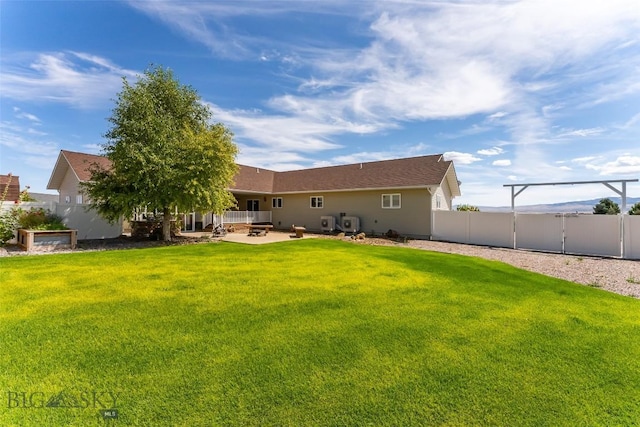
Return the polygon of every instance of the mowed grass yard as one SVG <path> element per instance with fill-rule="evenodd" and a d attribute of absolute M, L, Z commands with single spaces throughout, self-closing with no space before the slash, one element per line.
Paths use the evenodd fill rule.
<path fill-rule="evenodd" d="M 0 414 L 1 426 L 113 425 L 170 426 L 251 425 L 313 426 L 318 425 L 502 425 L 517 426 L 640 425 L 640 301 L 599 290 L 519 270 L 504 264 L 475 258 L 396 247 L 378 247 L 331 240 L 313 239 L 258 246 L 218 243 L 120 251 L 0 258 L 0 388 L 3 398 Z M 26 407 L 18 391 L 32 397 L 33 406 L 43 406 L 42 401 L 64 392 L 62 407 Z M 118 420 L 102 420 L 99 410 L 106 406 L 118 409 Z M 115 406 L 105 393 L 97 403 L 88 397 L 93 391 L 117 393 Z"/>

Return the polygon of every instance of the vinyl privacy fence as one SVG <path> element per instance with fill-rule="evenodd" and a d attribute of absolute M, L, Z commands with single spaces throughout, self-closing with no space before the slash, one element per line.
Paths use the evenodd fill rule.
<path fill-rule="evenodd" d="M 64 224 L 71 229 L 77 230 L 77 237 L 79 240 L 90 239 L 98 239 L 119 237 L 122 233 L 122 221 L 112 224 L 102 218 L 94 211 L 88 209 L 88 205 L 81 205 L 63 204 L 55 202 L 22 202 L 18 204 L 11 202 L 3 202 L 0 206 L 0 212 L 5 212 L 17 207 L 26 210 L 42 208 L 62 217 Z"/>
<path fill-rule="evenodd" d="M 435 211 L 433 217 L 432 239 L 436 240 L 499 247 L 534 250 L 571 254 L 619 257 L 629 259 L 640 259 L 640 216 L 618 215 L 537 214 Z"/>

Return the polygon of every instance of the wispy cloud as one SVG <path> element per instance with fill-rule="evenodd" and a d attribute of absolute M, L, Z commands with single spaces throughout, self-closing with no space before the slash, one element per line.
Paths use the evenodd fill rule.
<path fill-rule="evenodd" d="M 517 147 L 514 165 L 532 171 L 533 162 L 542 167 L 549 163 L 545 151 L 537 146 L 561 138 L 596 136 L 604 132 L 602 127 L 566 130 L 558 136 L 551 131 L 553 112 L 623 97 L 636 92 L 638 60 L 612 61 L 637 46 L 640 32 L 640 11 L 635 0 L 612 0 L 606 3 L 574 1 L 528 0 L 505 2 L 496 0 L 484 2 L 447 2 L 426 4 L 415 2 L 376 2 L 356 3 L 347 8 L 335 1 L 312 5 L 308 2 L 270 2 L 268 7 L 259 2 L 205 3 L 131 2 L 132 7 L 161 21 L 193 40 L 208 46 L 215 54 L 267 61 L 284 58 L 297 58 L 306 67 L 294 77 L 301 81 L 296 89 L 268 100 L 264 111 L 218 111 L 218 117 L 229 123 L 240 139 L 262 145 L 274 145 L 276 150 L 313 151 L 332 149 L 340 145 L 332 138 L 342 134 L 366 134 L 400 126 L 407 122 L 469 117 L 476 114 L 486 114 L 485 124 L 469 126 L 470 131 L 486 131 L 489 125 L 504 127 Z M 266 48 L 264 35 L 243 33 L 234 27 L 235 19 L 266 14 L 274 19 L 292 12 L 350 14 L 358 19 L 360 32 L 369 18 L 368 42 L 359 49 L 336 42 L 329 49 L 310 47 L 308 41 L 278 40 L 276 47 Z M 576 88 L 563 105 L 547 102 L 548 97 L 568 88 Z M 593 92 L 580 89 L 595 83 L 599 89 Z M 474 157 L 463 157 L 458 162 L 467 162 Z"/>
<path fill-rule="evenodd" d="M 19 108 L 17 107 L 13 107 L 14 114 L 16 118 L 29 120 L 35 124 L 40 124 L 41 120 L 36 116 L 32 114 L 23 111 Z"/>
<path fill-rule="evenodd" d="M 20 125 L 10 122 L 5 121 L 0 123 L 0 149 L 2 147 L 3 157 L 11 157 L 16 153 L 20 154 L 26 161 L 27 166 L 41 169 L 50 170 L 54 163 L 59 151 L 59 145 L 55 142 L 41 137 L 41 135 L 33 135 L 33 137 L 27 137 L 29 134 L 28 129 Z"/>
<path fill-rule="evenodd" d="M 0 77 L 0 88 L 3 97 L 10 98 L 15 100 L 42 103 L 58 103 L 70 105 L 77 108 L 97 108 L 102 107 L 121 89 L 123 76 L 133 77 L 137 74 L 130 70 L 121 68 L 113 64 L 108 60 L 97 56 L 78 52 L 52 52 L 38 54 L 25 60 L 23 56 L 17 57 L 3 58 L 3 65 Z"/>
<path fill-rule="evenodd" d="M 566 137 L 588 137 L 601 135 L 606 130 L 600 126 L 595 128 L 580 129 L 566 130 L 562 131 L 557 137 L 559 138 Z"/>

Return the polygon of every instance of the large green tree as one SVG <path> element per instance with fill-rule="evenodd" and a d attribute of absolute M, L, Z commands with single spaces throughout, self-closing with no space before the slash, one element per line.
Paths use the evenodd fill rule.
<path fill-rule="evenodd" d="M 593 211 L 594 214 L 603 214 L 614 215 L 620 213 L 620 209 L 618 204 L 608 198 L 603 198 L 594 206 Z"/>
<path fill-rule="evenodd" d="M 116 105 L 109 120 L 112 126 L 105 135 L 106 141 L 103 146 L 104 153 L 111 161 L 111 169 L 100 168 L 97 164 L 92 166 L 92 179 L 83 186 L 91 201 L 91 207 L 108 220 L 114 221 L 123 216 L 129 217 L 135 209 L 143 206 L 161 211 L 163 219 L 163 240 L 171 240 L 170 225 L 171 215 L 176 209 L 181 212 L 198 211 L 211 211 L 219 213 L 235 205 L 236 201 L 228 190 L 237 171 L 235 160 L 237 148 L 232 139 L 232 134 L 222 123 L 210 124 L 211 113 L 193 88 L 179 84 L 170 70 L 159 67 L 149 68 L 133 85 L 123 78 L 123 89 L 117 96 Z"/>
<path fill-rule="evenodd" d="M 629 215 L 640 215 L 640 202 L 637 202 L 631 207 L 629 211 Z"/>

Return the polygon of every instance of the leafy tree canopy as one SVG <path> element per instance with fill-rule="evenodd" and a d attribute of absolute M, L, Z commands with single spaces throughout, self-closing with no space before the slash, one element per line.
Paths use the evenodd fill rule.
<path fill-rule="evenodd" d="M 640 202 L 637 202 L 631 207 L 629 211 L 629 215 L 640 215 Z"/>
<path fill-rule="evenodd" d="M 198 211 L 211 211 L 219 213 L 235 205 L 236 201 L 228 190 L 237 171 L 235 160 L 237 148 L 232 139 L 232 134 L 222 123 L 210 124 L 211 112 L 192 87 L 182 85 L 176 80 L 170 70 L 159 67 L 147 69 L 133 86 L 123 77 L 123 89 L 117 96 L 116 105 L 109 120 L 112 126 L 105 135 L 104 153 L 111 161 L 111 168 L 107 170 L 96 165 L 92 165 L 92 180 L 83 186 L 91 201 L 91 206 L 107 219 L 115 221 L 122 216 L 129 217 L 136 208 L 144 207 L 161 210 L 163 214 L 163 238 L 170 241 L 170 218 L 175 209 L 181 212 Z"/>
<path fill-rule="evenodd" d="M 617 203 L 613 202 L 610 198 L 603 198 L 594 206 L 593 211 L 594 214 L 603 214 L 614 215 L 620 213 L 620 209 Z"/>

